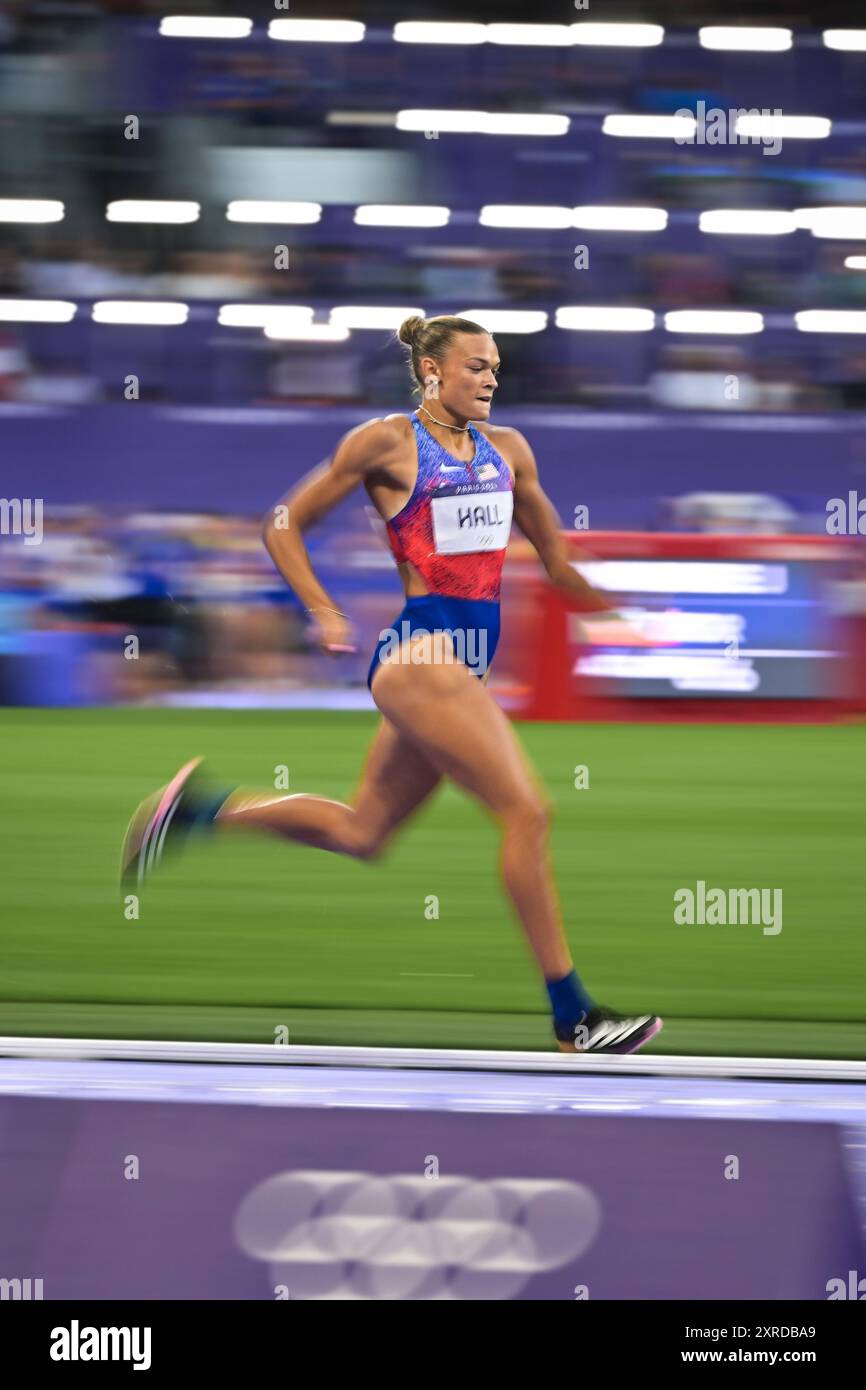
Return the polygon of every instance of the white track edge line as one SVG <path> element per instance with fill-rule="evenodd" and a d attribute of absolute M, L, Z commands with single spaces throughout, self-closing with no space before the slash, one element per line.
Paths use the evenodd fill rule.
<path fill-rule="evenodd" d="M 18 1037 L 0 1037 L 0 1057 L 47 1058 L 70 1061 L 109 1060 L 352 1067 L 498 1071 L 762 1078 L 866 1082 L 866 1060 L 767 1058 L 647 1055 L 642 1057 L 623 1055 L 592 1058 L 565 1054 L 521 1051 L 239 1043 Z"/>

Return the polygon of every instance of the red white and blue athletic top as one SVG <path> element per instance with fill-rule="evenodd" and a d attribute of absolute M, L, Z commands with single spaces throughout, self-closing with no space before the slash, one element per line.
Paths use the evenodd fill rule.
<path fill-rule="evenodd" d="M 464 463 L 450 455 L 415 415 L 411 417 L 417 446 L 418 470 L 412 494 L 400 512 L 386 524 L 389 539 L 397 564 L 409 562 L 421 576 L 430 594 L 465 599 L 498 601 L 505 553 L 510 533 L 513 509 L 513 478 L 507 464 L 485 435 L 470 423 L 469 430 L 476 446 L 473 460 Z"/>

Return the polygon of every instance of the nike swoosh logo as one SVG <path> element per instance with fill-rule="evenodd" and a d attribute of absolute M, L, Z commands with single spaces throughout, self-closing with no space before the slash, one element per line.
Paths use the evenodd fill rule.
<path fill-rule="evenodd" d="M 452 466 L 444 465 L 440 465 L 440 472 L 464 471 L 465 466 L 463 465 Z"/>

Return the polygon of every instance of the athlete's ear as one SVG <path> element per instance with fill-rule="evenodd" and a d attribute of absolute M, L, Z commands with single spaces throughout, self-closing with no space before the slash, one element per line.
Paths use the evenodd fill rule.
<path fill-rule="evenodd" d="M 422 379 L 426 382 L 431 378 L 439 379 L 439 364 L 434 357 L 427 355 L 420 359 L 419 366 Z"/>

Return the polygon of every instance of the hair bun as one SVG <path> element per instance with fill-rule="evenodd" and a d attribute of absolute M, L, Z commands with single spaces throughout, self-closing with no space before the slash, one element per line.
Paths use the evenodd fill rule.
<path fill-rule="evenodd" d="M 408 318 L 401 324 L 397 335 L 400 342 L 407 345 L 412 346 L 419 332 L 424 328 L 426 321 L 423 317 L 416 315 Z"/>

